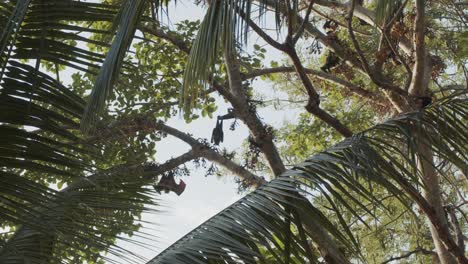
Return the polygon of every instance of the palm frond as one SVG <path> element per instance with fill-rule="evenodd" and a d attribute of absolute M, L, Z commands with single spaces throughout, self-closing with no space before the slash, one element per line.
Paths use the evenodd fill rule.
<path fill-rule="evenodd" d="M 2 21 L 1 25 L 3 29 L 0 33 L 0 80 L 2 79 L 8 59 L 9 58 L 19 30 L 26 14 L 31 0 L 17 0 L 14 8 L 11 2 L 7 2 L 3 3 L 0 7 L 0 16 Z"/>
<path fill-rule="evenodd" d="M 0 142 L 0 165 L 7 168 L 30 169 L 46 172 L 52 172 L 59 175 L 71 175 L 68 171 L 71 168 L 85 170 L 86 166 L 77 154 L 84 154 L 92 152 L 73 145 L 79 138 L 69 129 L 78 129 L 80 125 L 76 122 L 84 108 L 84 101 L 72 93 L 65 87 L 47 75 L 35 71 L 34 67 L 11 60 L 0 86 L 0 128 L 2 135 Z"/>
<path fill-rule="evenodd" d="M 211 2 L 202 22 L 196 38 L 192 46 L 188 61 L 185 69 L 181 91 L 181 106 L 188 110 L 192 107 L 201 90 L 206 88 L 211 78 L 215 64 L 220 58 L 222 50 L 227 50 L 230 54 L 237 44 L 243 44 L 247 43 L 249 27 L 246 21 L 249 21 L 253 12 L 253 2 L 249 0 L 217 0 Z M 259 20 L 266 16 L 266 0 L 263 0 L 258 3 L 259 9 Z M 278 31 L 280 28 L 280 1 L 279 0 L 275 10 L 275 17 Z M 294 0 L 291 3 L 293 7 L 297 9 L 298 1 Z"/>
<path fill-rule="evenodd" d="M 209 78 L 215 63 L 218 59 L 220 55 L 220 51 L 224 48 L 231 50 L 235 44 L 233 41 L 236 27 L 237 19 L 234 15 L 234 8 L 231 4 L 237 4 L 237 1 L 231 1 L 222 0 L 215 1 L 210 5 L 202 22 L 198 33 L 191 50 L 188 62 L 185 69 L 181 94 L 181 106 L 190 109 L 193 105 L 194 100 L 189 101 L 189 98 L 197 99 L 201 89 L 205 88 L 207 82 Z M 251 1 L 245 1 L 247 7 L 250 9 Z"/>
<path fill-rule="evenodd" d="M 408 113 L 385 122 L 352 137 L 294 167 L 276 179 L 241 199 L 198 227 L 168 248 L 148 263 L 227 263 L 237 261 L 243 263 L 264 263 L 265 251 L 277 263 L 284 263 L 293 256 L 303 260 L 296 263 L 313 263 L 317 261 L 317 254 L 306 254 L 311 245 L 301 243 L 301 232 L 307 241 L 311 240 L 321 247 L 321 241 L 317 241 L 317 235 L 310 231 L 319 226 L 347 249 L 348 258 L 359 258 L 358 250 L 353 242 L 353 234 L 345 220 L 339 217 L 346 212 L 351 212 L 356 219 L 360 219 L 359 213 L 351 208 L 361 207 L 367 216 L 373 216 L 361 201 L 368 201 L 379 205 L 372 193 L 372 185 L 381 186 L 410 210 L 410 204 L 415 193 L 422 188 L 415 155 L 419 155 L 417 145 L 422 144 L 430 146 L 436 158 L 450 162 L 463 171 L 467 171 L 468 157 L 467 131 L 468 103 L 465 91 L 452 97 L 441 100 L 430 108 L 423 111 Z M 314 198 L 318 193 L 326 197 L 330 203 L 337 218 L 333 221 L 327 219 L 315 204 Z M 296 226 L 291 229 L 289 218 Z M 415 131 L 420 135 L 414 136 Z M 303 199 L 310 199 L 310 203 Z"/>
<path fill-rule="evenodd" d="M 84 132 L 87 133 L 93 128 L 99 115 L 104 108 L 106 99 L 111 91 L 115 81 L 119 74 L 125 54 L 131 43 L 138 23 L 142 15 L 145 0 L 135 0 L 137 1 L 127 0 L 122 7 L 117 34 L 112 45 L 100 70 L 93 88 L 81 122 L 81 127 Z"/>

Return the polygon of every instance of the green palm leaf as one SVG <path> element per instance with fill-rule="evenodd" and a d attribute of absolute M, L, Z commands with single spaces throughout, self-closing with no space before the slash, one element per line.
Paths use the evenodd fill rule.
<path fill-rule="evenodd" d="M 75 143 L 81 141 L 77 133 L 85 102 L 78 96 L 49 76 L 36 71 L 32 66 L 10 61 L 0 87 L 0 168 L 0 222 L 17 227 L 14 235 L 6 241 L 0 242 L 0 263 L 62 263 L 73 262 L 73 258 L 80 255 L 86 255 L 94 261 L 105 258 L 98 253 L 105 252 L 121 257 L 125 255 L 128 262 L 142 262 L 139 257 L 118 247 L 110 247 L 121 232 L 132 233 L 136 226 L 134 217 L 149 209 L 154 203 L 152 190 L 146 188 L 153 183 L 154 175 L 147 175 L 145 170 L 154 165 L 126 166 L 100 172 L 84 177 L 85 173 L 96 169 L 82 159 L 87 156 L 98 159 L 93 147 L 85 149 Z M 54 179 L 58 179 L 71 183 L 68 187 L 59 192 L 47 187 L 47 175 L 54 175 Z M 37 181 L 32 179 L 34 174 L 38 175 Z"/>
<path fill-rule="evenodd" d="M 85 110 L 81 125 L 82 129 L 85 133 L 90 132 L 96 122 L 99 115 L 104 108 L 106 99 L 109 94 L 112 90 L 113 85 L 117 78 L 121 68 L 125 54 L 131 43 L 138 23 L 144 9 L 145 0 L 132 1 L 128 0 L 122 6 L 122 10 L 119 19 L 119 24 L 117 34 L 98 75 Z"/>
<path fill-rule="evenodd" d="M 247 42 L 249 27 L 246 22 L 250 20 L 250 17 L 253 12 L 253 2 L 249 0 L 217 0 L 211 2 L 206 14 L 201 24 L 196 38 L 191 49 L 190 55 L 185 69 L 181 93 L 181 105 L 188 110 L 193 107 L 195 100 L 199 95 L 201 90 L 207 87 L 215 64 L 221 56 L 221 51 L 226 50 L 230 53 L 235 49 L 238 44 Z M 258 4 L 259 19 L 262 19 L 266 14 L 266 0 L 261 0 Z M 280 7 L 284 2 L 278 1 L 275 9 L 277 29 L 279 32 L 281 18 L 280 11 Z M 295 11 L 297 11 L 298 1 L 294 0 L 289 2 Z"/>
<path fill-rule="evenodd" d="M 14 42 L 23 20 L 27 12 L 31 0 L 20 0 L 15 2 L 17 6 L 13 7 L 13 3 L 9 2 L 2 3 L 0 6 L 0 15 L 2 30 L 0 33 L 0 80 L 2 79 L 5 69 L 7 61 L 10 56 L 13 46 Z"/>

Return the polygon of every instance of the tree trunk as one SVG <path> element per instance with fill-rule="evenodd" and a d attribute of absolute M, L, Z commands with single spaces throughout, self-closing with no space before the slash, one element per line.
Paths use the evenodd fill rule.
<path fill-rule="evenodd" d="M 421 172 L 424 186 L 423 191 L 423 196 L 433 208 L 438 219 L 441 224 L 440 228 L 442 232 L 449 234 L 448 222 L 443 208 L 441 196 L 441 192 L 437 173 L 434 167 L 433 160 L 433 155 L 432 151 L 428 145 L 419 142 L 418 151 L 420 155 L 418 159 L 418 168 Z M 443 242 L 438 233 L 437 227 L 433 225 L 431 221 L 429 221 L 429 226 L 434 245 L 441 264 L 453 264 L 457 263 L 454 257 L 448 250 L 446 246 Z"/>

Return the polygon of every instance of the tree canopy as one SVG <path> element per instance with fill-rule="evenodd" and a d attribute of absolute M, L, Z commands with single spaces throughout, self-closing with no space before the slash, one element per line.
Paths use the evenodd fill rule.
<path fill-rule="evenodd" d="M 8 263 L 230 263 L 468 263 L 465 247 L 468 219 L 466 215 L 468 170 L 467 83 L 467 3 L 459 0 L 369 1 L 227 0 L 184 2 L 141 0 L 0 0 L 0 231 L 0 263 Z M 234 177 L 244 197 L 207 221 L 150 260 L 116 244 L 119 239 L 141 244 L 143 212 L 158 213 L 159 203 L 169 191 L 184 196 L 184 177 L 190 176 L 192 165 L 208 175 Z M 158 160 L 161 144 L 168 136 L 186 143 L 188 151 L 164 161 Z M 172 124 L 175 119 L 190 125 L 197 120 L 211 119 L 216 125 L 200 138 Z M 193 7 L 205 10 L 202 21 L 189 16 L 171 23 L 178 11 Z M 285 115 L 286 122 L 266 120 Z M 237 136 L 234 145 L 227 143 Z"/>

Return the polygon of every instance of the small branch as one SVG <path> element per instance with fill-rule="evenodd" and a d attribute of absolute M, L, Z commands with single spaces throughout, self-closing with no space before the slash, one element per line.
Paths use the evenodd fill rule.
<path fill-rule="evenodd" d="M 437 256 L 437 255 L 435 252 L 421 248 L 417 247 L 419 248 L 417 248 L 402 255 L 397 257 L 392 257 L 389 259 L 381 263 L 381 264 L 385 264 L 389 263 L 393 261 L 409 258 L 411 255 L 419 253 L 426 255 L 430 255 Z"/>
<path fill-rule="evenodd" d="M 412 76 L 412 71 L 409 66 L 404 59 L 400 54 L 397 49 L 393 46 L 386 32 L 387 31 L 382 31 L 382 34 L 391 50 L 396 57 L 403 65 L 408 75 L 407 79 L 405 83 L 405 90 L 408 90 L 409 86 L 411 82 Z"/>
<path fill-rule="evenodd" d="M 169 33 L 164 31 L 159 28 L 148 26 L 140 26 L 139 29 L 143 32 L 145 32 L 157 37 L 164 39 L 168 41 L 177 47 L 182 51 L 186 53 L 190 53 L 190 47 L 188 43 L 187 43 L 183 40 L 176 34 L 169 32 Z"/>
<path fill-rule="evenodd" d="M 348 28 L 348 32 L 358 55 L 361 61 L 361 64 L 365 71 L 374 83 L 381 87 L 385 89 L 396 93 L 403 96 L 407 96 L 407 91 L 402 89 L 399 87 L 392 84 L 388 83 L 380 78 L 381 77 L 376 76 L 375 72 L 371 69 L 367 60 L 364 55 L 362 50 L 355 36 L 354 31 L 352 25 L 352 21 L 354 14 L 355 4 L 356 0 L 352 0 L 350 8 L 347 19 Z"/>
<path fill-rule="evenodd" d="M 255 32 L 266 42 L 273 47 L 279 50 L 283 50 L 285 45 L 278 42 L 272 38 L 258 26 L 258 25 L 245 15 L 245 13 L 240 10 L 236 10 L 239 14 Z"/>
<path fill-rule="evenodd" d="M 330 20 L 345 28 L 347 28 L 347 24 L 343 23 L 340 21 L 331 17 L 328 15 L 315 8 L 312 8 L 313 11 L 319 15 L 327 19 L 328 20 Z M 361 30 L 357 30 L 355 29 L 354 31 L 359 34 L 366 36 L 372 36 L 372 34 Z"/>
<path fill-rule="evenodd" d="M 293 37 L 292 41 L 295 45 L 299 39 L 302 35 L 304 31 L 307 22 L 308 24 L 309 20 L 309 17 L 313 7 L 315 0 L 311 0 L 309 4 L 308 8 L 306 12 L 306 14 L 298 31 L 294 37 Z"/>
<path fill-rule="evenodd" d="M 349 90 L 350 91 L 362 97 L 377 101 L 379 100 L 378 95 L 370 91 L 364 89 L 354 84 L 343 79 L 339 78 L 335 75 L 326 73 L 322 71 L 315 70 L 307 68 L 304 68 L 305 72 L 318 78 L 327 81 L 331 82 Z M 284 67 L 269 68 L 255 69 L 243 75 L 243 79 L 249 79 L 268 74 L 278 73 L 295 72 L 294 67 L 286 66 L 282 66 Z"/>
<path fill-rule="evenodd" d="M 387 23 L 385 25 L 382 31 L 384 32 L 392 26 L 401 14 L 403 12 L 404 8 L 408 2 L 410 0 L 405 0 L 405 1 L 399 8 L 395 13 L 391 20 Z"/>
<path fill-rule="evenodd" d="M 356 39 L 352 25 L 352 21 L 354 14 L 355 4 L 356 0 L 352 0 L 351 2 L 351 6 L 347 17 L 347 24 L 348 32 L 358 55 L 360 58 L 362 66 L 367 74 L 370 76 L 372 75 L 368 62 L 363 53 L 357 40 Z"/>

